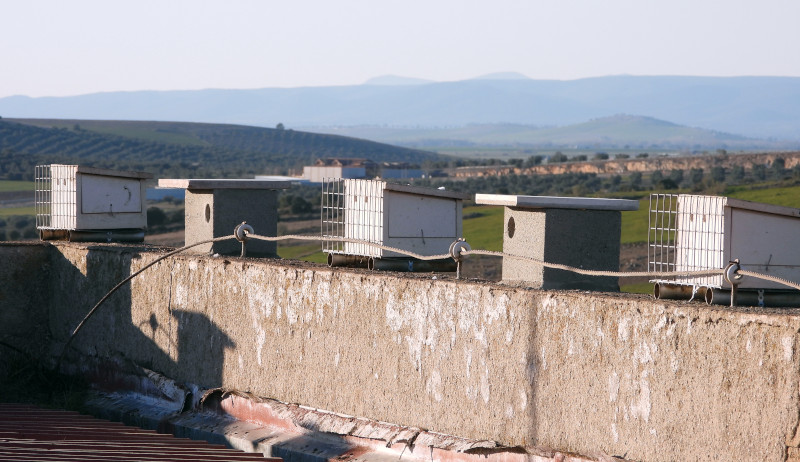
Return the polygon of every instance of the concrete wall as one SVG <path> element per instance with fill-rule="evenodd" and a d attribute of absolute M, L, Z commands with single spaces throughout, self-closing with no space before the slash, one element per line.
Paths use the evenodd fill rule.
<path fill-rule="evenodd" d="M 657 301 L 644 297 L 581 292 L 553 292 L 454 280 L 449 276 L 402 275 L 306 265 L 278 261 L 186 256 L 169 258 L 151 268 L 111 298 L 72 343 L 83 357 L 124 357 L 178 380 L 206 387 L 224 386 L 288 402 L 471 438 L 493 440 L 510 445 L 551 448 L 582 454 L 606 453 L 634 460 L 783 460 L 798 444 L 800 310 L 752 312 L 710 308 L 698 303 Z M 62 341 L 97 300 L 120 279 L 158 256 L 132 247 L 59 244 L 51 247 L 50 327 L 57 341 Z M 0 288 L 9 284 L 7 271 L 1 273 Z M 24 248 L 35 259 L 40 250 Z"/>
<path fill-rule="evenodd" d="M 46 352 L 50 336 L 47 323 L 48 315 L 48 307 L 47 288 L 49 284 L 49 260 L 51 253 L 48 246 L 39 244 L 5 243 L 0 241 L 0 343 L 0 361 L 8 359 L 20 350 L 37 358 Z"/>

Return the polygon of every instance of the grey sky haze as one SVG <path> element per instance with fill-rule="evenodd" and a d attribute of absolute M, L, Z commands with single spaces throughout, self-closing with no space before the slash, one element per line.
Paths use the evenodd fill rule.
<path fill-rule="evenodd" d="M 0 95 L 60 96 L 112 91 L 322 86 L 360 84 L 371 78 L 388 74 L 442 81 L 462 80 L 496 72 L 517 71 L 531 78 L 567 80 L 608 75 L 800 76 L 800 1 L 796 0 L 558 0 L 429 1 L 301 0 L 283 1 L 117 0 L 0 0 Z"/>

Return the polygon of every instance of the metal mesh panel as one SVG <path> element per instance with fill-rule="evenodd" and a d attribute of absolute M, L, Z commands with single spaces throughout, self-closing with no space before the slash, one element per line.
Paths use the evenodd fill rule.
<path fill-rule="evenodd" d="M 652 271 L 690 271 L 723 268 L 724 264 L 725 197 L 653 194 L 650 199 L 650 212 L 648 242 L 648 268 Z M 711 287 L 721 287 L 722 283 L 721 275 L 697 278 L 677 278 L 674 283 Z"/>
<path fill-rule="evenodd" d="M 61 229 L 72 230 L 76 228 L 77 205 L 77 183 L 76 179 L 77 165 L 68 165 L 53 164 L 35 167 L 35 179 L 36 187 L 35 197 L 37 229 Z"/>
<path fill-rule="evenodd" d="M 323 237 L 328 238 L 343 236 L 344 232 L 344 198 L 343 181 L 335 179 L 323 179 L 322 185 L 321 208 L 321 228 Z M 327 241 L 322 242 L 322 251 L 328 253 L 342 253 L 343 249 L 343 243 L 335 241 Z"/>
<path fill-rule="evenodd" d="M 383 194 L 385 183 L 381 181 L 348 179 L 325 179 L 322 184 L 321 224 L 323 237 L 356 239 L 383 244 L 384 205 Z M 322 250 L 327 253 L 335 253 L 373 257 L 381 257 L 381 249 L 361 243 L 345 243 L 333 241 L 323 241 Z"/>
<path fill-rule="evenodd" d="M 724 210 L 725 198 L 709 196 L 679 195 L 678 208 L 678 228 L 676 236 L 677 245 L 676 262 L 676 271 L 689 271 L 721 268 L 725 266 L 724 257 Z M 702 277 L 704 278 L 683 279 L 679 281 L 696 285 L 711 287 L 721 287 L 722 281 L 722 276 Z"/>
<path fill-rule="evenodd" d="M 51 194 L 52 190 L 51 175 L 51 169 L 50 165 L 41 165 L 35 167 L 35 203 L 36 223 L 37 229 L 48 228 L 51 226 Z"/>
<path fill-rule="evenodd" d="M 675 271 L 675 238 L 677 226 L 677 195 L 663 194 L 651 194 L 650 199 L 648 235 L 648 271 Z"/>

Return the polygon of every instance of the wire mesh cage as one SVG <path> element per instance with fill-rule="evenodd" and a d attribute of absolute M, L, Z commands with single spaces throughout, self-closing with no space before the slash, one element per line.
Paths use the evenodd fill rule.
<path fill-rule="evenodd" d="M 408 258 L 407 254 L 384 249 L 367 243 L 377 244 L 423 255 L 436 255 L 448 252 L 450 244 L 462 235 L 462 204 L 465 194 L 440 189 L 424 188 L 375 180 L 334 178 L 325 180 L 322 185 L 321 222 L 323 241 L 323 251 L 329 255 L 336 254 L 374 259 Z M 343 242 L 342 239 L 364 241 L 360 242 Z"/>
<path fill-rule="evenodd" d="M 726 198 L 717 196 L 653 194 L 650 198 L 648 241 L 648 271 L 691 271 L 717 269 L 723 268 L 727 263 L 725 254 L 726 220 Z M 722 275 L 690 278 L 675 278 L 671 283 L 720 288 L 723 284 Z"/>
<path fill-rule="evenodd" d="M 384 182 L 375 180 L 329 179 L 324 180 L 322 187 L 322 237 L 334 239 L 341 238 L 362 240 L 378 244 L 383 243 L 384 216 L 383 212 L 384 200 Z M 381 255 L 381 249 L 364 243 L 345 242 L 326 239 L 323 243 L 323 252 L 329 253 L 377 257 Z"/>
<path fill-rule="evenodd" d="M 74 165 L 51 164 L 35 166 L 35 208 L 37 229 L 43 239 L 58 239 L 67 238 L 71 240 L 81 232 L 88 231 L 104 231 L 107 240 L 111 237 L 106 231 L 113 230 L 119 235 L 119 230 L 137 230 L 133 232 L 124 232 L 130 235 L 135 234 L 137 240 L 143 236 L 143 231 L 146 227 L 146 206 L 144 180 L 153 177 L 147 172 L 125 172 Z"/>
<path fill-rule="evenodd" d="M 663 194 L 652 194 L 650 197 L 648 227 L 648 271 L 660 272 L 675 271 L 675 243 L 677 207 L 677 195 Z"/>
<path fill-rule="evenodd" d="M 76 179 L 77 165 L 64 165 L 55 164 L 51 165 L 41 165 L 35 167 L 35 200 L 36 224 L 38 229 L 75 229 L 77 213 L 77 186 Z"/>

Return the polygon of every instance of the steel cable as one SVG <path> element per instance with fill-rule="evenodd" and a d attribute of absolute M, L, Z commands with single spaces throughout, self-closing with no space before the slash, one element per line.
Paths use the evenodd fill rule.
<path fill-rule="evenodd" d="M 584 275 L 595 276 L 620 277 L 693 277 L 719 275 L 723 273 L 725 269 L 715 269 L 692 271 L 650 272 L 625 272 L 602 270 L 589 270 L 562 264 L 545 262 L 545 261 L 531 257 L 508 254 L 503 252 L 480 250 L 471 250 L 467 251 L 462 251 L 460 255 L 485 255 L 524 260 L 533 262 L 547 268 L 564 270 Z"/>
<path fill-rule="evenodd" d="M 84 317 L 80 323 L 76 327 L 71 334 L 62 349 L 62 351 L 56 363 L 56 371 L 60 368 L 61 362 L 69 346 L 74 338 L 88 320 L 110 296 L 132 279 L 157 263 L 167 258 L 191 248 L 208 243 L 216 242 L 231 239 L 235 239 L 236 235 L 231 235 L 222 237 L 201 241 L 176 249 L 165 254 L 144 266 L 121 281 L 102 297 Z"/>

